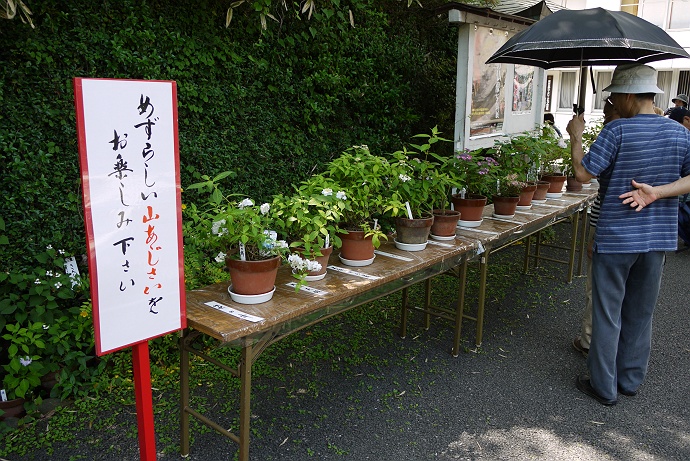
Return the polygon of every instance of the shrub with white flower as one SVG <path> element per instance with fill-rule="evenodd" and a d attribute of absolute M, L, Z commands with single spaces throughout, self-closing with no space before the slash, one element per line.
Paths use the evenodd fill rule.
<path fill-rule="evenodd" d="M 205 242 L 214 255 L 213 259 L 221 264 L 226 258 L 253 260 L 267 259 L 272 257 L 286 255 L 289 245 L 278 239 L 276 233 L 269 230 L 274 226 L 270 203 L 263 203 L 259 205 L 250 198 L 244 198 L 238 202 L 230 200 L 221 193 L 214 182 L 210 187 L 207 182 L 203 186 L 191 185 L 188 189 L 211 187 L 209 202 L 211 206 L 210 212 L 203 214 L 206 218 L 199 221 L 207 230 Z"/>
<path fill-rule="evenodd" d="M 305 258 L 298 254 L 294 253 L 287 257 L 287 259 L 292 271 L 293 277 L 298 280 L 295 289 L 297 292 L 306 282 L 306 277 L 309 273 L 321 271 L 322 266 L 319 262 Z"/>
<path fill-rule="evenodd" d="M 292 248 L 303 248 L 307 254 L 314 254 L 318 257 L 321 249 L 334 245 L 337 249 L 340 245 L 340 240 L 337 234 L 337 223 L 341 220 L 343 211 L 347 206 L 347 194 L 334 182 L 321 175 L 316 175 L 301 184 L 296 193 L 289 195 L 277 194 L 272 204 L 272 214 L 274 218 L 275 228 L 283 238 L 287 240 Z"/>

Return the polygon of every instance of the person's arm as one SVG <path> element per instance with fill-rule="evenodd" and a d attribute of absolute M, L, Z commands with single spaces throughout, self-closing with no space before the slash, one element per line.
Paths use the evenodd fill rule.
<path fill-rule="evenodd" d="M 632 184 L 635 189 L 619 196 L 623 201 L 624 204 L 629 204 L 638 211 L 642 210 L 646 206 L 658 199 L 677 196 L 690 193 L 690 176 L 686 176 L 671 183 L 659 186 L 653 186 L 643 183 L 638 183 L 632 179 Z"/>
<path fill-rule="evenodd" d="M 574 115 L 572 119 L 567 126 L 567 131 L 570 135 L 571 151 L 572 165 L 574 174 L 577 180 L 584 183 L 594 178 L 584 167 L 582 164 L 582 159 L 584 156 L 584 152 L 582 142 L 582 136 L 585 127 L 584 114 Z"/>

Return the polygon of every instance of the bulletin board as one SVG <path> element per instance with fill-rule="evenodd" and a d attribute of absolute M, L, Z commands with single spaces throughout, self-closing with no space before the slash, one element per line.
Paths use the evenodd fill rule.
<path fill-rule="evenodd" d="M 74 86 L 78 137 L 92 301 L 97 353 L 103 355 L 186 327 L 182 235 L 176 83 L 172 81 L 153 81 L 74 78 Z"/>

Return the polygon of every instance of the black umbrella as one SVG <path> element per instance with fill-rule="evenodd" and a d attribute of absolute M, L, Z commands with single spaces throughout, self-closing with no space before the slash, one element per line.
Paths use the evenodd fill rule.
<path fill-rule="evenodd" d="M 513 37 L 486 61 L 488 63 L 506 63 L 530 65 L 544 68 L 603 65 L 616 65 L 626 63 L 636 63 L 640 64 L 675 58 L 690 58 L 689 54 L 672 38 L 663 30 L 643 19 L 625 12 L 594 8 L 582 10 L 560 10 L 544 18 Z"/>
<path fill-rule="evenodd" d="M 560 10 L 544 18 L 513 37 L 487 60 L 486 63 L 505 63 L 529 65 L 547 69 L 559 67 L 606 65 L 615 65 L 627 63 L 636 63 L 641 64 L 673 58 L 690 58 L 689 54 L 672 38 L 662 29 L 643 19 L 625 12 L 608 10 L 601 8 L 580 10 Z M 584 96 L 582 90 L 584 83 L 584 72 L 582 72 L 579 90 L 579 110 L 575 104 L 576 112 L 583 112 Z"/>

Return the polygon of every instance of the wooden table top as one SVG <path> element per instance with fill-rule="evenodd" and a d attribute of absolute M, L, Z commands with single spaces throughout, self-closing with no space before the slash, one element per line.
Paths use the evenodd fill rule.
<path fill-rule="evenodd" d="M 356 306 L 355 298 L 379 287 L 385 292 L 385 285 L 400 279 L 411 278 L 427 268 L 435 268 L 442 272 L 459 263 L 463 257 L 474 257 L 484 249 L 489 249 L 510 240 L 515 240 L 552 224 L 556 219 L 571 215 L 580 210 L 595 198 L 596 190 L 585 190 L 575 194 L 565 193 L 560 199 L 549 199 L 545 204 L 534 204 L 530 210 L 516 212 L 515 216 L 509 219 L 492 217 L 493 205 L 486 206 L 482 223 L 478 228 L 457 228 L 455 241 L 430 241 L 425 250 L 412 252 L 396 249 L 392 238 L 378 249 L 374 263 L 364 267 L 353 267 L 342 265 L 336 251 L 330 257 L 328 273 L 323 280 L 310 282 L 298 292 L 287 283 L 296 282 L 286 264 L 280 267 L 276 282 L 276 290 L 272 299 L 262 304 L 246 305 L 233 302 L 228 292 L 229 282 L 220 283 L 188 292 L 186 298 L 186 311 L 188 326 L 217 339 L 223 344 L 238 344 L 248 338 L 257 337 L 269 331 L 274 331 L 291 322 L 297 323 L 333 306 L 351 301 Z M 206 305 L 206 303 L 218 303 L 229 308 L 264 319 L 257 322 L 251 322 Z"/>

